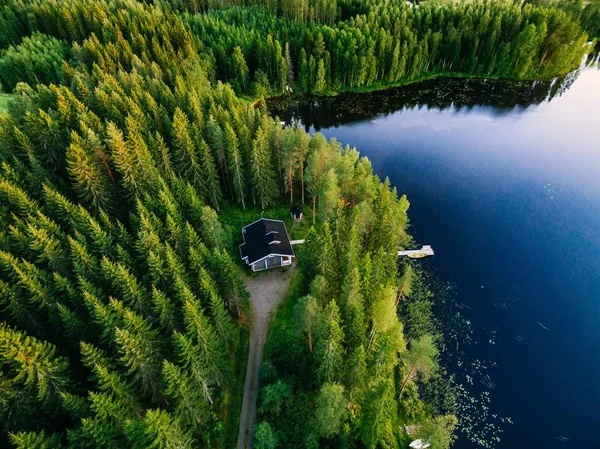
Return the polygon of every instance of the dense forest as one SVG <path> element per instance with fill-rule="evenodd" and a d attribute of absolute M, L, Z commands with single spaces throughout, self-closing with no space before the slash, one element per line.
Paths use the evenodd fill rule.
<path fill-rule="evenodd" d="M 365 1 L 365 12 L 331 26 L 310 21 L 300 21 L 273 14 L 263 7 L 220 9 L 209 14 L 184 16 L 192 31 L 202 42 L 213 59 L 218 79 L 230 81 L 237 93 L 249 92 L 255 95 L 287 92 L 289 86 L 293 91 L 322 94 L 327 92 L 390 85 L 440 74 L 463 74 L 521 79 L 549 78 L 566 73 L 579 66 L 585 53 L 586 33 L 582 31 L 576 18 L 561 9 L 522 5 L 517 2 L 488 2 L 450 3 L 442 7 L 434 2 L 422 2 L 417 8 L 402 0 L 387 2 Z"/>
<path fill-rule="evenodd" d="M 133 0 L 0 0 L 0 84 L 12 98 L 0 119 L 0 444 L 20 448 L 138 448 L 234 447 L 247 346 L 248 297 L 232 240 L 240 231 L 226 226 L 232 209 L 260 215 L 282 204 L 306 202 L 314 221 L 301 252 L 291 321 L 269 350 L 260 376 L 263 384 L 254 447 L 404 447 L 407 440 L 399 425 L 421 423 L 420 434 L 436 448 L 449 447 L 455 420 L 437 359 L 439 337 L 431 310 L 431 296 L 417 268 L 397 263 L 397 246 L 409 244 L 407 199 L 373 174 L 370 162 L 355 150 L 295 128 L 283 127 L 266 113 L 263 102 L 251 103 L 238 95 L 266 96 L 292 89 L 315 93 L 414 79 L 428 74 L 454 72 L 513 77 L 553 76 L 578 66 L 587 37 L 571 14 L 555 8 L 495 2 L 411 7 L 402 2 L 299 0 L 248 4 L 212 1 L 137 2 Z M 419 396 L 431 383 L 437 387 L 425 403 Z"/>
<path fill-rule="evenodd" d="M 527 3 L 540 6 L 562 9 L 572 17 L 580 22 L 582 29 L 587 32 L 590 39 L 596 39 L 596 50 L 600 50 L 600 0 L 590 0 L 586 1 L 580 0 L 527 0 Z"/>

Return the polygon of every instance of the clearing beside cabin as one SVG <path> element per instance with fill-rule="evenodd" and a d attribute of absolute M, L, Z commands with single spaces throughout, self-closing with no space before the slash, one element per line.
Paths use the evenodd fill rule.
<path fill-rule="evenodd" d="M 269 270 L 252 277 L 246 278 L 246 286 L 250 296 L 252 323 L 249 350 L 239 431 L 237 449 L 246 449 L 252 447 L 253 428 L 255 423 L 259 389 L 259 374 L 269 319 L 273 311 L 288 289 L 297 265 L 293 263 L 287 271 L 280 269 Z"/>

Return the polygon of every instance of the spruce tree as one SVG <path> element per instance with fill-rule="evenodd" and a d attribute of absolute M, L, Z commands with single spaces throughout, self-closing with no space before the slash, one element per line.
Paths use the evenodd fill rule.
<path fill-rule="evenodd" d="M 206 143 L 200 136 L 199 131 L 195 129 L 196 139 L 196 144 L 200 160 L 200 193 L 203 200 L 218 211 L 219 209 L 219 205 L 222 195 L 216 165 L 209 147 Z"/>
<path fill-rule="evenodd" d="M 202 172 L 200 166 L 199 156 L 197 153 L 191 134 L 191 130 L 189 120 L 186 114 L 181 109 L 176 108 L 173 116 L 172 135 L 174 160 L 178 175 L 187 180 L 195 187 L 201 191 L 202 179 Z"/>
<path fill-rule="evenodd" d="M 194 441 L 190 434 L 189 430 L 182 428 L 179 420 L 173 417 L 164 410 L 149 410 L 146 414 L 143 424 L 144 432 L 147 438 L 146 443 L 141 440 L 136 441 L 134 447 L 141 448 L 164 449 L 184 449 L 193 447 Z"/>
<path fill-rule="evenodd" d="M 29 336 L 8 326 L 4 323 L 0 323 L 0 361 L 6 370 L 3 374 L 4 405 L 0 412 L 4 424 L 22 428 L 35 412 L 27 402 L 33 400 L 42 411 L 51 413 L 55 412 L 60 400 L 60 394 L 69 390 L 71 384 L 67 359 L 57 355 L 56 347 L 48 343 Z M 3 430 L 10 431 L 10 427 Z"/>
<path fill-rule="evenodd" d="M 278 191 L 274 178 L 274 174 L 268 150 L 266 134 L 263 128 L 259 128 L 255 139 L 254 139 L 251 156 L 252 188 L 255 200 L 259 202 L 263 210 L 272 203 L 277 195 Z"/>
<path fill-rule="evenodd" d="M 227 122 L 224 133 L 225 145 L 227 153 L 227 157 L 229 172 L 230 174 L 231 192 L 234 199 L 242 204 L 242 208 L 245 209 L 246 181 L 242 157 L 241 155 L 237 137 L 231 125 Z"/>
<path fill-rule="evenodd" d="M 93 209 L 97 210 L 102 209 L 110 211 L 113 206 L 113 196 L 108 178 L 112 173 L 109 168 L 86 150 L 82 141 L 75 135 L 73 135 L 71 144 L 68 148 L 66 156 L 68 171 L 73 182 L 73 187 L 83 202 Z"/>
<path fill-rule="evenodd" d="M 344 334 L 341 325 L 339 313 L 339 309 L 334 300 L 328 303 L 323 312 L 323 316 L 316 331 L 315 352 L 314 352 L 317 363 L 317 371 L 318 379 L 322 382 L 335 382 L 340 380 L 342 372 L 343 360 L 345 352 L 343 345 Z"/>
<path fill-rule="evenodd" d="M 166 395 L 174 402 L 174 416 L 179 419 L 186 428 L 196 428 L 200 425 L 204 424 L 208 419 L 209 413 L 208 401 L 202 396 L 202 390 L 198 388 L 190 377 L 178 366 L 166 360 L 163 360 L 162 375 L 166 386 L 165 391 Z"/>

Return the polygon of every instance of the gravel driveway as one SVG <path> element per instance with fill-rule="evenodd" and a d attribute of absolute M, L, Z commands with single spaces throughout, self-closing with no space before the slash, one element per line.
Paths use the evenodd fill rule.
<path fill-rule="evenodd" d="M 250 295 L 250 301 L 252 313 L 252 322 L 248 362 L 247 366 L 237 448 L 238 449 L 247 449 L 252 448 L 253 429 L 256 419 L 256 413 L 259 388 L 259 371 L 262 360 L 263 351 L 268 324 L 271 313 L 287 291 L 297 265 L 293 264 L 285 271 L 281 269 L 271 269 L 251 277 L 246 278 L 246 286 Z"/>

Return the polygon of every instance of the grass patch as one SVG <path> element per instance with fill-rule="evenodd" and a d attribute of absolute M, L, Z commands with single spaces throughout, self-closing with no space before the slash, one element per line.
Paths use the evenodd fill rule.
<path fill-rule="evenodd" d="M 7 114 L 8 110 L 8 104 L 9 100 L 13 97 L 11 96 L 13 95 L 0 93 L 0 116 L 3 115 Z"/>
<path fill-rule="evenodd" d="M 224 405 L 224 409 L 226 413 L 223 420 L 223 433 L 224 437 L 219 447 L 223 449 L 233 448 L 237 446 L 237 442 L 239 430 L 239 421 L 242 408 L 247 361 L 249 354 L 249 343 L 250 333 L 249 328 L 245 327 L 240 330 L 240 344 L 236 354 L 233 370 L 234 376 L 232 387 L 225 398 Z"/>
<path fill-rule="evenodd" d="M 237 254 L 238 245 L 243 242 L 241 231 L 243 227 L 263 217 L 266 218 L 284 221 L 291 240 L 304 239 L 312 224 L 312 209 L 308 204 L 303 207 L 304 219 L 298 222 L 294 221 L 291 217 L 290 212 L 291 204 L 283 199 L 280 199 L 272 206 L 263 211 L 259 205 L 247 204 L 245 210 L 240 208 L 237 203 L 229 202 L 224 203 L 218 212 L 220 221 L 226 226 L 229 234 L 229 243 L 228 248 L 232 254 Z"/>

